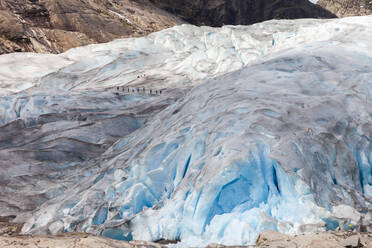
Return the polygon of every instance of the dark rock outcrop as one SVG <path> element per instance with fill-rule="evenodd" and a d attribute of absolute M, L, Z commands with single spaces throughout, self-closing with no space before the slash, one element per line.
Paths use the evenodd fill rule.
<path fill-rule="evenodd" d="M 161 8 L 182 18 L 188 22 L 196 25 L 219 26 L 230 24 L 235 25 L 247 25 L 272 19 L 286 19 L 309 18 L 332 18 L 336 16 L 319 6 L 313 4 L 307 0 L 248 0 L 244 1 L 240 0 L 197 0 L 193 1 L 175 0 L 149 0 L 153 3 Z"/>
<path fill-rule="evenodd" d="M 339 17 L 354 16 L 367 15 L 371 15 L 372 13 L 372 1 L 370 0 L 319 0 L 318 4 L 324 8 L 327 9 Z"/>

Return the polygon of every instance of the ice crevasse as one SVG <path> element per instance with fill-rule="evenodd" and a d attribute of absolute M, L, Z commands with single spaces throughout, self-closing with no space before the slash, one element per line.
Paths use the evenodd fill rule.
<path fill-rule="evenodd" d="M 243 69 L 209 80 L 194 88 L 183 98 L 158 114 L 144 126 L 118 141 L 104 153 L 96 164 L 101 168 L 98 174 L 86 178 L 66 193 L 44 203 L 25 225 L 22 231 L 26 233 L 73 231 L 87 231 L 118 239 L 157 240 L 161 239 L 180 240 L 183 245 L 200 246 L 214 242 L 230 245 L 240 245 L 253 244 L 261 231 L 270 229 L 286 233 L 311 232 L 338 228 L 346 229 L 352 226 L 371 225 L 372 192 L 372 69 L 371 28 L 358 31 L 354 39 L 310 42 L 265 57 Z M 371 22 L 371 16 L 364 19 Z"/>

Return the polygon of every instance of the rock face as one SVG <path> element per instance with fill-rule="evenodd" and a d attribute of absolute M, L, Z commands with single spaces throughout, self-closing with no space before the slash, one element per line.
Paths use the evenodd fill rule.
<path fill-rule="evenodd" d="M 272 19 L 285 19 L 308 18 L 332 18 L 336 16 L 319 6 L 313 4 L 307 0 L 300 0 L 296 1 L 288 0 L 277 1 L 273 0 L 250 0 L 246 1 L 238 0 L 227 1 L 221 0 L 211 0 L 207 1 L 203 0 L 190 1 L 178 0 L 150 0 L 150 1 L 171 13 L 173 13 L 187 21 L 196 25 L 221 26 L 225 24 L 242 25 L 246 25 Z"/>
<path fill-rule="evenodd" d="M 107 42 L 114 39 L 132 36 L 140 36 L 172 26 L 177 25 L 183 22 L 164 11 L 155 8 L 149 3 L 142 1 L 137 2 L 125 0 L 119 1 L 107 0 L 67 0 L 63 1 L 53 0 L 4 0 L 0 2 L 0 53 L 19 52 L 28 52 L 57 53 L 62 52 L 70 48 L 95 43 Z"/>
<path fill-rule="evenodd" d="M 368 0 L 321 0 L 318 2 L 318 6 L 319 5 L 326 9 L 330 11 L 339 17 L 354 16 L 367 15 L 371 15 L 372 13 L 372 1 Z"/>

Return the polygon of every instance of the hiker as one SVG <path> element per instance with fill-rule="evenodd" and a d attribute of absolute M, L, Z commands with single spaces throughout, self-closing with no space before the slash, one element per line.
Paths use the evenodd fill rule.
<path fill-rule="evenodd" d="M 119 91 L 119 87 L 117 87 L 118 92 Z"/>
<path fill-rule="evenodd" d="M 150 94 L 152 94 L 152 90 L 150 88 Z"/>

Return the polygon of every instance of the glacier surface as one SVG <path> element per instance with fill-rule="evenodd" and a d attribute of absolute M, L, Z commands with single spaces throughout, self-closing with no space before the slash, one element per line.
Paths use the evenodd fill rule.
<path fill-rule="evenodd" d="M 4 213 L 17 215 L 18 221 L 26 220 L 23 233 L 53 233 L 75 231 L 90 232 L 121 240 L 181 240 L 181 245 L 202 246 L 212 242 L 233 245 L 253 244 L 261 230 L 275 230 L 291 234 L 320 231 L 328 229 L 371 226 L 372 194 L 372 16 L 330 20 L 308 20 L 270 21 L 250 26 L 227 26 L 220 29 L 185 25 L 158 32 L 144 38 L 119 40 L 110 43 L 77 48 L 60 55 L 52 55 L 45 65 L 33 54 L 0 56 L 2 89 L 13 83 L 14 89 L 3 92 L 0 102 L 0 124 L 1 188 L 0 203 Z M 142 87 L 165 90 L 161 95 L 120 92 L 121 87 Z M 29 73 L 15 73 L 11 68 L 14 64 L 30 69 Z M 37 60 L 33 68 L 19 60 Z"/>
<path fill-rule="evenodd" d="M 346 42 L 351 39 L 357 42 L 357 36 L 366 31 L 360 32 L 354 28 L 366 29 L 370 23 L 367 19 L 319 20 L 304 19 L 300 20 L 270 21 L 247 26 L 225 26 L 221 28 L 199 27 L 188 25 L 178 26 L 151 34 L 147 37 L 116 40 L 108 43 L 75 48 L 58 55 L 32 54 L 17 53 L 0 56 L 0 95 L 3 96 L 33 88 L 37 85 L 37 91 L 58 90 L 62 91 L 101 90 L 119 86 L 131 86 L 135 87 L 143 85 L 156 89 L 190 88 L 201 83 L 206 79 L 242 68 L 258 58 L 268 54 L 291 48 L 306 42 L 329 41 Z M 137 78 L 145 73 L 146 77 Z"/>

